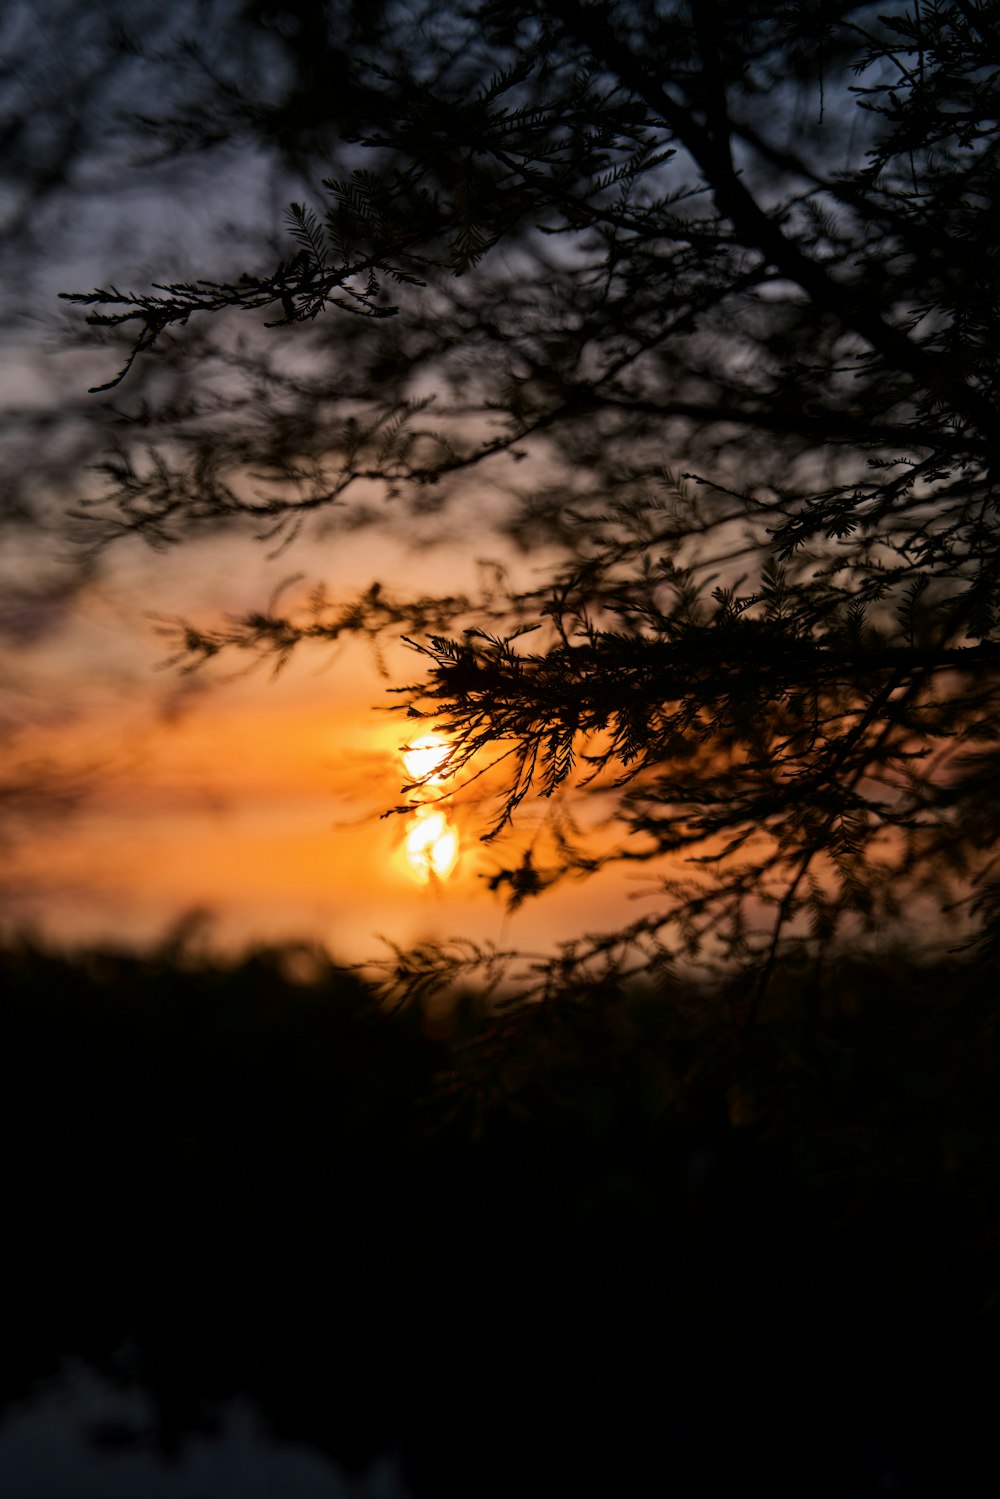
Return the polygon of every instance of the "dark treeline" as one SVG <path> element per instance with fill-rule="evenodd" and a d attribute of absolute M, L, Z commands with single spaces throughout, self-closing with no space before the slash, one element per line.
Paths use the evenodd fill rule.
<path fill-rule="evenodd" d="M 232 1396 L 250 1396 L 275 1436 L 306 1441 L 354 1468 L 394 1451 L 414 1495 L 546 1496 L 574 1492 L 582 1481 L 631 1494 L 640 1478 L 666 1493 L 721 1493 L 754 1479 L 775 1492 L 844 1495 L 986 1492 L 964 1475 L 997 1473 L 992 1442 L 1000 1210 L 995 1168 L 1000 1142 L 995 1001 L 972 968 L 856 958 L 824 971 L 780 969 L 768 1011 L 747 1044 L 735 1022 L 746 998 L 739 991 L 601 992 L 498 1019 L 465 995 L 447 1025 L 412 1008 L 387 1015 L 354 977 L 302 953 L 265 951 L 228 965 L 167 950 L 143 957 L 98 952 L 72 959 L 26 945 L 2 954 L 2 1063 L 8 1240 L 14 1251 L 3 1364 L 3 1406 L 40 1390 L 69 1354 L 150 1397 L 153 1425 L 91 1437 L 172 1455 L 218 1422 Z"/>

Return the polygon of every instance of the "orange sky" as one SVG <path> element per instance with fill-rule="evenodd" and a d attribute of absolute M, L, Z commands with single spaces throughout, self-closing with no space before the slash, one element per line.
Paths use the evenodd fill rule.
<path fill-rule="evenodd" d="M 634 918 L 636 882 L 617 873 L 558 889 L 509 916 L 484 879 L 503 862 L 502 849 L 482 847 L 474 809 L 459 809 L 460 857 L 455 872 L 444 882 L 419 883 L 405 857 L 406 819 L 378 816 L 397 801 L 406 774 L 399 746 L 424 730 L 383 709 L 390 703 L 369 651 L 357 645 L 303 653 L 277 681 L 263 671 L 235 680 L 224 671 L 185 679 L 161 668 L 165 650 L 149 614 L 182 612 L 205 623 L 263 604 L 279 580 L 304 565 L 310 579 L 351 592 L 377 577 L 398 588 L 455 588 L 474 581 L 474 547 L 412 554 L 386 538 L 367 534 L 304 546 L 305 556 L 271 560 L 249 539 L 227 538 L 165 555 L 139 552 L 114 558 L 101 581 L 86 591 L 62 631 L 22 653 L 7 685 L 7 719 L 18 726 L 12 746 L 21 762 L 42 760 L 85 769 L 88 792 L 75 814 L 35 820 L 9 850 L 8 876 L 18 894 L 8 905 L 6 926 L 25 924 L 59 941 L 155 941 L 185 912 L 200 906 L 213 913 L 212 937 L 222 947 L 294 937 L 322 941 L 335 957 L 354 962 L 379 952 L 378 933 L 405 944 L 425 936 L 457 934 L 545 952 L 559 941 Z M 415 674 L 415 657 L 390 646 L 389 665 L 403 676 Z M 540 811 L 528 807 L 518 832 L 529 832 Z"/>
<path fill-rule="evenodd" d="M 209 943 L 230 951 L 251 943 L 303 939 L 323 944 L 335 960 L 356 962 L 385 953 L 380 934 L 405 946 L 422 938 L 456 935 L 540 954 L 589 932 L 612 932 L 656 907 L 648 891 L 663 866 L 630 866 L 559 886 L 510 915 L 486 885 L 491 872 L 518 862 L 517 850 L 478 841 L 490 808 L 460 803 L 454 817 L 461 838 L 459 863 L 448 880 L 421 884 L 405 858 L 406 818 L 379 816 L 402 799 L 402 744 L 426 729 L 386 710 L 393 701 L 368 649 L 358 645 L 305 649 L 277 680 L 264 671 L 240 677 L 216 663 L 211 673 L 185 678 L 163 667 L 165 651 L 153 615 L 181 614 L 205 624 L 264 605 L 279 582 L 301 568 L 310 583 L 324 579 L 335 596 L 351 596 L 378 576 L 393 591 L 451 591 L 475 585 L 476 556 L 498 554 L 498 543 L 466 535 L 437 551 L 410 552 L 387 530 L 304 540 L 298 554 L 272 559 L 250 538 L 227 537 L 163 554 L 121 551 L 82 595 L 59 629 L 12 652 L 0 678 L 2 717 L 0 748 L 14 766 L 45 762 L 79 775 L 85 793 L 76 812 L 33 817 L 12 829 L 0 881 L 6 904 L 0 934 L 26 928 L 61 943 L 156 942 L 187 912 L 210 912 Z M 387 661 L 396 683 L 420 674 L 413 653 L 387 642 Z M 527 800 L 519 814 L 514 836 L 522 847 L 550 804 Z M 545 569 L 544 556 L 521 566 Z"/>

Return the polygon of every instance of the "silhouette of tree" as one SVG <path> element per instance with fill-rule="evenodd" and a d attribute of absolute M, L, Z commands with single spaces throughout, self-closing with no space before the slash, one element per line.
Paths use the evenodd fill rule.
<path fill-rule="evenodd" d="M 867 4 L 481 0 L 466 6 L 385 5 L 363 22 L 352 6 L 225 10 L 247 48 L 266 28 L 285 59 L 227 73 L 204 109 L 166 110 L 154 127 L 181 142 L 257 128 L 308 185 L 287 211 L 288 249 L 272 269 L 68 296 L 122 356 L 97 385 L 123 422 L 90 516 L 100 540 L 134 533 L 166 546 L 204 527 L 246 521 L 280 545 L 317 514 L 369 522 L 379 493 L 414 515 L 490 488 L 506 498 L 500 525 L 521 544 L 562 549 L 546 585 L 469 597 L 400 599 L 377 586 L 346 602 L 315 589 L 299 608 L 274 606 L 212 632 L 178 625 L 176 663 L 188 669 L 233 649 L 281 661 L 303 641 L 329 642 L 350 631 L 406 630 L 424 674 L 401 692 L 406 713 L 446 732 L 456 789 L 498 763 L 507 775 L 487 839 L 504 830 L 528 795 L 555 798 L 546 841 L 493 879 L 515 902 L 617 860 L 658 868 L 663 901 L 624 930 L 572 944 L 538 977 L 538 991 L 690 958 L 737 960 L 757 977 L 746 1008 L 752 1020 L 779 952 L 880 932 L 923 897 L 972 925 L 981 956 L 992 961 L 1000 938 L 1000 761 L 996 237 L 1000 5 L 921 2 L 887 16 Z M 405 995 L 496 961 L 496 953 L 460 944 L 393 956 L 386 985 Z M 621 840 L 598 852 L 556 794 L 580 776 L 612 797 Z"/>

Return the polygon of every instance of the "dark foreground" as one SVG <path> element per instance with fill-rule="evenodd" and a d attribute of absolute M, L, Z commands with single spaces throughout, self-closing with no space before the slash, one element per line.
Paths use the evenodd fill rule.
<path fill-rule="evenodd" d="M 734 1044 L 737 994 L 581 997 L 491 1037 L 467 1003 L 450 1034 L 432 1033 L 415 1014 L 380 1016 L 352 977 L 327 970 L 293 983 L 279 954 L 229 968 L 97 955 L 71 964 L 28 948 L 3 955 L 0 1042 L 4 1120 L 5 1276 L 1 1396 L 6 1410 L 27 1411 L 69 1359 L 145 1396 L 148 1421 L 88 1433 L 108 1458 L 137 1447 L 171 1460 L 249 1401 L 274 1440 L 297 1440 L 360 1473 L 389 1453 L 414 1498 L 524 1499 L 581 1493 L 707 1495 L 759 1490 L 806 1495 L 994 1494 L 1000 1490 L 997 1432 L 1000 1307 L 1000 1082 L 997 985 L 983 971 L 847 962 L 824 975 L 782 975 L 748 1047 Z M 238 1499 L 239 1490 L 222 1480 L 197 1499 Z M 51 1498 L 76 1499 L 71 1477 Z"/>

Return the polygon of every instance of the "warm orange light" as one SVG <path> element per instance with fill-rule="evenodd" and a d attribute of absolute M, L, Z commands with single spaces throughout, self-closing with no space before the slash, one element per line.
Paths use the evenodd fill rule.
<path fill-rule="evenodd" d="M 427 735 L 416 741 L 403 751 L 403 759 L 407 772 L 414 781 L 425 781 L 429 783 L 438 783 L 444 778 L 439 772 L 447 757 L 449 746 L 443 739 L 433 735 Z"/>
<path fill-rule="evenodd" d="M 458 858 L 458 834 L 450 825 L 444 811 L 422 806 L 416 811 L 405 841 L 406 856 L 413 872 L 420 881 L 427 882 L 432 878 L 444 879 L 453 871 Z"/>
<path fill-rule="evenodd" d="M 405 855 L 413 875 L 423 883 L 449 876 L 457 864 L 459 845 L 458 835 L 445 811 L 433 805 L 419 803 L 415 805 L 404 842 Z M 402 757 L 409 777 L 426 785 L 439 785 L 446 779 L 445 766 L 449 751 L 449 743 L 440 737 L 432 734 L 424 736 L 404 749 Z"/>

